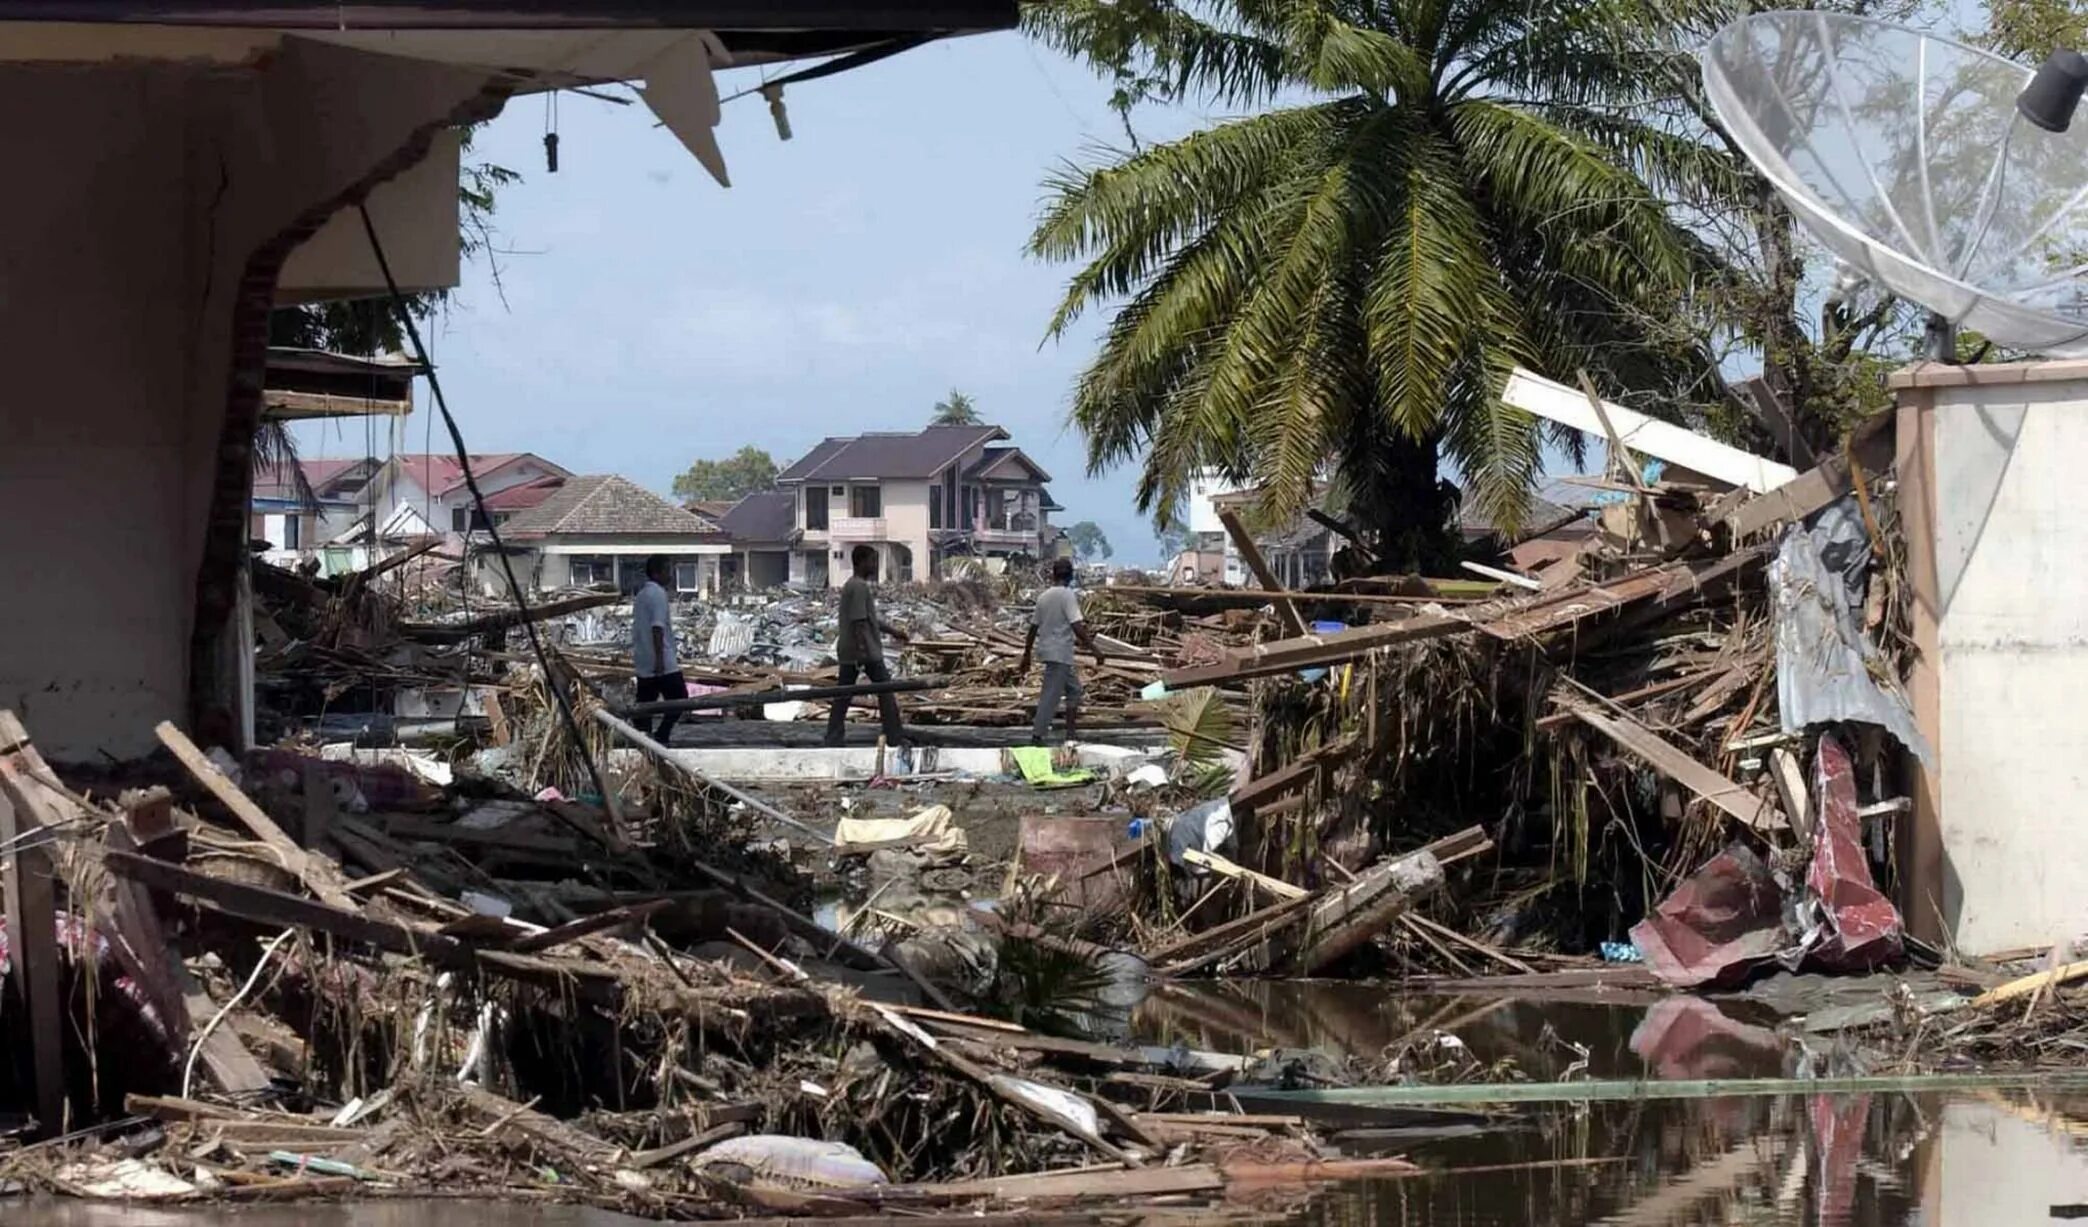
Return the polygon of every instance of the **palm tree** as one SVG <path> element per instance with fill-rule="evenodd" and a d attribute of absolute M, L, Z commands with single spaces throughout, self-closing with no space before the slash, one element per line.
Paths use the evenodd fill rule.
<path fill-rule="evenodd" d="M 1608 390 L 1709 398 L 1717 373 L 1702 344 L 1697 292 L 1722 271 L 1642 178 L 1691 175 L 1710 157 L 1697 142 L 1643 119 L 1639 66 L 1605 0 L 1235 0 L 1188 8 L 1154 0 L 1073 0 L 1030 9 L 1032 31 L 1170 96 L 1263 104 L 1307 96 L 1092 168 L 1068 167 L 1052 178 L 1030 251 L 1047 260 L 1081 263 L 1049 328 L 1056 338 L 1086 309 L 1116 306 L 1097 356 L 1077 382 L 1072 417 L 1085 433 L 1091 472 L 1143 456 L 1138 505 L 1166 521 L 1200 470 L 1260 483 L 1269 514 L 1292 515 L 1336 482 L 1351 513 L 1377 532 L 1381 559 L 1410 566 L 1445 560 L 1455 491 L 1437 478 L 1440 458 L 1462 472 L 1466 494 L 1502 524 L 1516 524 L 1539 466 L 1540 433 L 1531 418 L 1498 402 L 1499 386 L 1516 363 L 1567 377 L 1584 367 Z"/>
<path fill-rule="evenodd" d="M 972 396 L 953 388 L 946 398 L 936 403 L 931 420 L 932 426 L 974 426 L 982 423 Z"/>

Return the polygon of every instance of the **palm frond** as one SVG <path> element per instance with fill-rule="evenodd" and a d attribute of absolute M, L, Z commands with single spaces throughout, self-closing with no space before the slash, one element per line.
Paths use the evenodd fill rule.
<path fill-rule="evenodd" d="M 1161 718 L 1177 756 L 1184 762 L 1200 765 L 1220 760 L 1222 751 L 1233 743 L 1236 723 L 1232 709 L 1215 688 L 1205 687 L 1170 696 L 1161 703 Z"/>

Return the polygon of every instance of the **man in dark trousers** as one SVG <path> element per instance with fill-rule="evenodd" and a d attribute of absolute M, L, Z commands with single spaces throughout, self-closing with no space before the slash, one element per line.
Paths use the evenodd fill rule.
<path fill-rule="evenodd" d="M 644 563 L 645 581 L 633 596 L 632 650 L 638 703 L 688 698 L 688 688 L 676 659 L 676 639 L 665 581 L 670 576 L 670 565 L 663 555 L 649 556 Z M 671 731 L 680 717 L 677 711 L 660 715 L 656 730 L 648 730 L 646 718 L 636 719 L 636 727 L 664 745 L 669 743 Z"/>
<path fill-rule="evenodd" d="M 837 650 L 839 665 L 838 683 L 844 687 L 854 685 L 860 673 L 874 683 L 888 683 L 892 677 L 884 662 L 881 633 L 905 644 L 909 636 L 878 618 L 874 590 L 879 558 L 876 548 L 860 543 L 851 552 L 852 574 L 841 590 L 839 611 L 840 623 Z M 897 746 L 907 744 L 895 695 L 889 691 L 876 695 L 886 744 Z M 832 701 L 825 740 L 827 746 L 841 746 L 844 741 L 844 726 L 850 699 L 843 697 Z"/>
<path fill-rule="evenodd" d="M 1033 743 L 1043 745 L 1063 697 L 1066 715 L 1067 741 L 1076 739 L 1079 709 L 1085 693 L 1075 666 L 1075 642 L 1100 660 L 1105 657 L 1085 621 L 1072 582 L 1075 568 L 1071 559 L 1061 558 L 1054 561 L 1051 570 L 1053 585 L 1038 595 L 1017 675 L 1027 676 L 1033 651 L 1043 665 L 1043 684 L 1033 723 Z"/>

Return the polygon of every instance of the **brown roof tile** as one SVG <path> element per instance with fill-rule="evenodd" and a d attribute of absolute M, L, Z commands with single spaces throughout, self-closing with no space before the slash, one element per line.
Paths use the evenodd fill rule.
<path fill-rule="evenodd" d="M 557 535 L 610 535 L 631 534 L 717 536 L 707 522 L 621 476 L 612 474 L 574 477 L 538 506 L 515 515 L 504 527 L 504 533 L 518 538 Z"/>

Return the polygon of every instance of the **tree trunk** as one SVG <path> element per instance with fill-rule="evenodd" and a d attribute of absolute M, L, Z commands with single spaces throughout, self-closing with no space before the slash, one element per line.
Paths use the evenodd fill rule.
<path fill-rule="evenodd" d="M 1349 489 L 1351 514 L 1373 537 L 1379 573 L 1443 574 L 1456 565 L 1457 544 L 1452 525 L 1455 501 L 1438 471 L 1439 432 L 1416 438 L 1403 431 L 1388 427 L 1373 431 L 1342 457 L 1341 472 Z"/>

